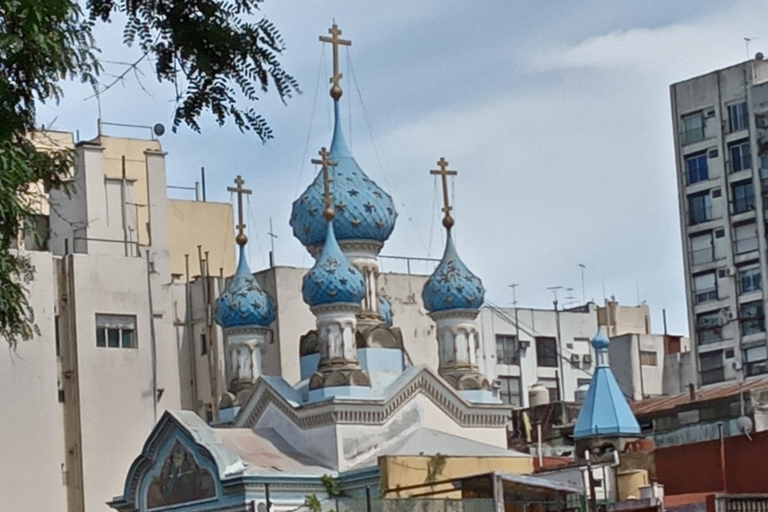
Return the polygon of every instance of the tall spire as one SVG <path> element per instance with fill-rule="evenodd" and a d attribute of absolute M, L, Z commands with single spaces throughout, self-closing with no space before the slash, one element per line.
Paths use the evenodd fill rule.
<path fill-rule="evenodd" d="M 475 321 L 484 297 L 484 289 L 480 280 L 463 263 L 456 252 L 451 235 L 451 229 L 454 224 L 449 199 L 447 177 L 457 175 L 457 171 L 448 169 L 448 163 L 443 157 L 438 162 L 439 170 L 430 170 L 430 174 L 442 176 L 444 206 L 442 210 L 444 214 L 443 225 L 447 231 L 446 247 L 442 260 L 426 282 L 422 291 L 422 298 L 429 315 L 435 322 L 439 353 L 439 374 L 469 401 L 487 403 L 498 403 L 498 399 L 493 395 L 487 378 L 479 371 L 478 356 L 479 339 Z"/>
<path fill-rule="evenodd" d="M 331 37 L 324 36 L 320 36 L 319 39 L 322 42 L 331 43 L 333 50 L 333 75 L 330 80 L 333 85 L 330 91 L 331 97 L 336 101 L 338 101 L 342 95 L 342 90 L 340 86 L 340 81 L 343 75 L 339 70 L 339 54 L 338 50 L 340 45 L 347 46 L 351 46 L 351 41 L 339 38 L 342 33 L 338 26 L 334 23 L 328 31 Z"/>
<path fill-rule="evenodd" d="M 441 168 L 438 170 L 430 170 L 430 174 L 435 175 L 440 175 L 442 179 L 443 196 L 444 204 L 442 210 L 445 214 L 442 222 L 444 227 L 449 231 L 454 224 L 454 220 L 449 212 L 453 209 L 449 201 L 447 176 L 457 176 L 457 171 L 447 169 L 448 163 L 442 156 L 436 164 Z"/>
<path fill-rule="evenodd" d="M 244 232 L 243 195 L 251 194 L 251 190 L 244 188 L 244 181 L 241 176 L 237 176 L 234 187 L 228 187 L 229 191 L 238 193 L 238 234 L 235 240 L 239 246 L 239 261 L 237 270 L 224 291 L 217 299 L 215 305 L 215 321 L 224 329 L 226 358 L 225 366 L 229 392 L 236 393 L 249 389 L 262 373 L 262 352 L 265 348 L 271 335 L 269 327 L 276 315 L 274 301 L 259 285 L 257 280 L 251 273 L 246 260 L 245 249 L 247 238 Z"/>
<path fill-rule="evenodd" d="M 253 191 L 243 188 L 244 182 L 243 178 L 239 175 L 234 181 L 237 187 L 228 187 L 227 191 L 237 193 L 238 201 L 238 225 L 236 226 L 238 230 L 238 234 L 236 237 L 236 242 L 241 248 L 246 244 L 248 239 L 244 232 L 246 226 L 244 222 L 243 207 L 243 195 L 250 195 Z"/>

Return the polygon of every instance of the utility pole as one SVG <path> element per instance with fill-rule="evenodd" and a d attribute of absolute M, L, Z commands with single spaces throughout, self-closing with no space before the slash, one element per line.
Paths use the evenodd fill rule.
<path fill-rule="evenodd" d="M 585 270 L 586 266 L 584 264 L 580 263 L 579 262 L 578 267 L 580 267 L 581 273 L 582 296 L 582 303 L 586 305 L 585 284 Z"/>
<path fill-rule="evenodd" d="M 520 285 L 516 283 L 508 286 L 512 288 L 513 298 L 512 304 L 514 309 L 514 317 L 516 333 L 515 338 L 515 350 L 517 363 L 520 369 L 519 385 L 520 397 L 520 405 L 522 406 L 525 399 L 523 395 L 525 388 L 523 380 L 523 374 L 521 360 L 521 352 L 520 333 L 518 317 L 518 312 L 516 296 L 516 287 Z"/>
<path fill-rule="evenodd" d="M 271 249 L 269 255 L 269 259 L 270 267 L 275 267 L 275 253 L 274 240 L 279 237 L 274 233 L 272 222 L 272 218 L 270 216 L 269 222 L 270 230 L 268 234 L 270 237 L 271 245 Z"/>

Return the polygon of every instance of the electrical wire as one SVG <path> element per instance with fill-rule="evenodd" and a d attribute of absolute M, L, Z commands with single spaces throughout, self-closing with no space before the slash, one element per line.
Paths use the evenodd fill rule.
<path fill-rule="evenodd" d="M 324 48 L 321 47 L 321 52 L 320 61 L 317 72 L 316 83 L 308 130 L 304 149 L 299 167 L 299 172 L 294 197 L 298 196 L 299 193 L 303 175 L 303 169 L 307 158 L 309 146 L 315 114 L 318 96 L 321 73 L 325 63 L 325 55 Z"/>

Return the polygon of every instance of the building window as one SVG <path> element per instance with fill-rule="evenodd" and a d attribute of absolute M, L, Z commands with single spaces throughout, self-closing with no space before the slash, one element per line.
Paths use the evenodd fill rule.
<path fill-rule="evenodd" d="M 747 109 L 746 102 L 728 106 L 728 110 L 729 132 L 733 132 L 747 129 L 748 124 Z"/>
<path fill-rule="evenodd" d="M 110 315 L 96 314 L 96 346 L 103 348 L 137 348 L 137 342 L 135 333 L 136 327 L 136 316 Z"/>
<path fill-rule="evenodd" d="M 744 367 L 746 376 L 751 376 L 761 374 L 768 373 L 768 350 L 765 345 L 754 347 L 744 350 Z"/>
<path fill-rule="evenodd" d="M 750 180 L 732 184 L 732 197 L 733 213 L 736 214 L 741 213 L 755 209 L 755 199 L 754 188 L 751 180 Z"/>
<path fill-rule="evenodd" d="M 200 334 L 201 355 L 207 355 L 208 353 L 208 347 L 207 334 L 204 332 Z"/>
<path fill-rule="evenodd" d="M 701 234 L 691 237 L 691 258 L 693 266 L 706 263 L 713 261 L 714 256 L 712 236 L 711 232 L 706 232 L 708 233 Z"/>
<path fill-rule="evenodd" d="M 653 351 L 640 351 L 640 362 L 642 366 L 657 366 L 657 353 Z"/>
<path fill-rule="evenodd" d="M 540 367 L 558 367 L 557 360 L 556 339 L 551 337 L 536 337 L 537 365 Z"/>
<path fill-rule="evenodd" d="M 759 266 L 758 267 L 748 269 L 739 271 L 739 288 L 740 294 L 744 294 L 760 290 L 761 288 L 761 274 Z"/>
<path fill-rule="evenodd" d="M 55 345 L 55 353 L 56 357 L 61 357 L 61 348 L 60 325 L 60 315 L 55 315 L 54 321 L 55 321 L 54 325 Z"/>
<path fill-rule="evenodd" d="M 683 136 L 684 144 L 692 144 L 704 140 L 704 120 L 702 112 L 697 112 L 682 117 L 683 125 Z"/>
<path fill-rule="evenodd" d="M 517 337 L 513 335 L 496 335 L 496 346 L 497 364 L 515 365 L 519 364 Z"/>
<path fill-rule="evenodd" d="M 716 282 L 716 277 L 715 272 L 710 272 L 698 275 L 693 277 L 693 284 L 696 304 L 717 300 L 718 296 Z"/>
<path fill-rule="evenodd" d="M 735 251 L 737 254 L 741 254 L 758 250 L 758 244 L 757 225 L 754 223 L 749 223 L 734 227 L 734 235 Z"/>
<path fill-rule="evenodd" d="M 715 351 L 709 352 L 699 354 L 700 371 L 701 381 L 702 385 L 723 381 L 725 377 L 724 372 L 724 364 L 722 356 L 722 350 Z"/>
<path fill-rule="evenodd" d="M 749 141 L 742 141 L 730 145 L 729 147 L 731 159 L 731 172 L 735 173 L 741 171 L 751 169 L 751 157 Z"/>
<path fill-rule="evenodd" d="M 688 179 L 689 185 L 708 180 L 708 174 L 707 157 L 705 153 L 703 153 L 698 155 L 692 156 L 686 158 L 686 164 L 688 175 Z"/>
<path fill-rule="evenodd" d="M 754 301 L 752 302 L 744 303 L 739 306 L 739 319 L 742 336 L 747 336 L 753 334 L 760 333 L 765 331 L 764 312 L 763 301 Z"/>
<path fill-rule="evenodd" d="M 503 376 L 498 377 L 500 383 L 499 396 L 503 403 L 511 406 L 518 407 L 522 406 L 521 401 L 520 380 L 519 377 Z"/>
<path fill-rule="evenodd" d="M 696 336 L 698 345 L 703 345 L 723 340 L 722 339 L 721 318 L 719 311 L 709 311 L 711 312 L 702 313 L 696 316 Z"/>
<path fill-rule="evenodd" d="M 711 220 L 711 200 L 709 191 L 705 191 L 705 192 L 694 194 L 688 196 L 689 204 L 690 223 L 694 225 Z"/>

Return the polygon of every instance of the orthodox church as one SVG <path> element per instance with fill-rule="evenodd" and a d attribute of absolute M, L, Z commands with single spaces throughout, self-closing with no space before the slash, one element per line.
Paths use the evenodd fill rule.
<path fill-rule="evenodd" d="M 242 206 L 236 241 L 240 248 L 238 269 L 216 302 L 215 319 L 224 332 L 227 390 L 222 400 L 218 424 L 209 425 L 193 412 L 166 412 L 158 422 L 129 471 L 123 491 L 110 505 L 120 511 L 158 510 L 171 507 L 177 511 L 244 510 L 249 502 L 288 511 L 302 505 L 307 495 L 324 492 L 322 477 L 328 474 L 348 496 L 368 490 L 384 495 L 384 472 L 391 483 L 395 468 L 387 466 L 387 458 L 402 456 L 481 459 L 493 458 L 498 469 L 521 474 L 533 472 L 531 456 L 506 449 L 510 411 L 496 396 L 476 363 L 479 341 L 475 321 L 484 298 L 483 284 L 460 259 L 450 233 L 454 223 L 446 191 L 443 224 L 448 234 L 443 258 L 422 289 L 423 304 L 435 324 L 439 368 L 407 364 L 402 334 L 385 297 L 380 296 L 378 255 L 395 226 L 397 215 L 391 197 L 364 173 L 347 147 L 341 127 L 338 45 L 348 44 L 335 24 L 321 40 L 334 46 L 334 74 L 331 80 L 335 125 L 329 152 L 324 147 L 314 161 L 322 170 L 294 203 L 290 222 L 295 236 L 316 260 L 302 282 L 302 297 L 316 318 L 315 328 L 295 341 L 300 350 L 301 380 L 293 386 L 281 376 L 264 375 L 261 359 L 276 315 L 274 300 L 259 286 L 246 261 Z M 433 174 L 441 176 L 445 191 L 448 176 L 454 174 L 442 158 Z M 410 476 L 406 470 L 395 485 L 408 485 Z M 243 181 L 238 176 L 236 190 L 242 205 Z"/>

